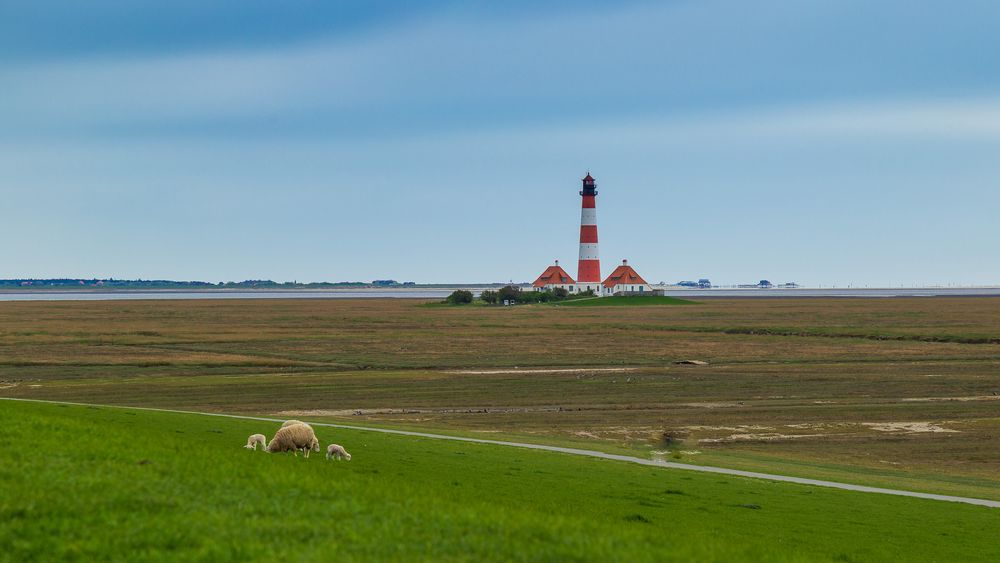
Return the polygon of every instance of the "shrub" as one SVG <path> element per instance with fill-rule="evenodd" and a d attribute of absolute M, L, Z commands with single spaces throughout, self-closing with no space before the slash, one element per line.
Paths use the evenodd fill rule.
<path fill-rule="evenodd" d="M 548 301 L 551 293 L 544 291 L 541 292 L 537 291 L 532 291 L 528 292 L 520 292 L 516 298 L 519 303 L 535 303 Z"/>
<path fill-rule="evenodd" d="M 498 290 L 498 301 L 511 300 L 516 302 L 520 300 L 521 292 L 519 288 L 512 286 L 508 285 Z"/>
<path fill-rule="evenodd" d="M 447 303 L 458 305 L 471 303 L 473 300 L 473 295 L 470 291 L 462 290 L 456 290 L 445 299 Z"/>
<path fill-rule="evenodd" d="M 521 288 L 514 286 L 505 286 L 496 291 L 488 290 L 481 293 L 480 297 L 486 304 L 494 304 L 506 301 L 510 301 L 516 303 L 544 303 L 566 299 L 569 294 L 567 290 L 560 288 L 554 290 L 536 291 L 522 291 Z"/>

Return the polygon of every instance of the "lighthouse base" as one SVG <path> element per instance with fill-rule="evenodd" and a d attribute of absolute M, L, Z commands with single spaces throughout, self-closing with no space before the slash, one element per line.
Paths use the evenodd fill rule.
<path fill-rule="evenodd" d="M 602 288 L 600 282 L 579 282 L 574 285 L 573 293 L 582 293 L 588 291 L 593 291 L 596 296 L 602 296 Z"/>

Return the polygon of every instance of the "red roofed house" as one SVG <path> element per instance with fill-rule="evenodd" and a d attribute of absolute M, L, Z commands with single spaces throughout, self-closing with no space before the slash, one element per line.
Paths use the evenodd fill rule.
<path fill-rule="evenodd" d="M 650 285 L 629 265 L 627 260 L 623 260 L 622 264 L 617 267 L 603 282 L 603 295 L 612 295 L 622 293 L 644 293 L 653 291 Z"/>
<path fill-rule="evenodd" d="M 548 267 L 533 283 L 533 287 L 535 291 L 540 291 L 551 290 L 557 288 L 562 288 L 572 292 L 576 283 L 560 265 L 557 259 L 554 265 Z"/>

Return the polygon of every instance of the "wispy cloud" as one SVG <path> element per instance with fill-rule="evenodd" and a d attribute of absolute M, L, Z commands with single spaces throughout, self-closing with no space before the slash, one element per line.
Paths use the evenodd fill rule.
<path fill-rule="evenodd" d="M 566 141 L 585 133 L 645 143 L 660 139 L 682 143 L 754 142 L 762 140 L 780 140 L 792 143 L 812 140 L 869 141 L 874 137 L 909 141 L 932 140 L 939 142 L 958 140 L 1000 140 L 1000 96 L 938 98 L 921 100 L 908 98 L 795 105 L 688 114 L 683 116 L 673 116 L 590 123 L 564 131 Z"/>
<path fill-rule="evenodd" d="M 964 58 L 964 46 L 932 40 L 943 24 L 924 9 L 908 8 L 908 26 L 901 29 L 856 25 L 850 3 L 810 3 L 808 7 L 775 2 L 749 4 L 718 1 L 635 6 L 612 14 L 555 12 L 532 19 L 472 20 L 449 13 L 374 29 L 346 38 L 307 40 L 274 48 L 225 48 L 178 55 L 105 55 L 89 59 L 0 67 L 0 117 L 8 134 L 113 133 L 122 129 L 153 134 L 176 127 L 243 135 L 249 123 L 270 134 L 320 131 L 332 135 L 363 135 L 377 130 L 392 136 L 411 129 L 476 128 L 544 120 L 621 118 L 845 101 L 891 100 L 922 91 L 923 97 L 964 95 L 1000 86 L 1000 76 Z M 971 48 L 996 39 L 973 25 L 966 33 Z M 898 8 L 863 5 L 869 17 L 892 14 Z M 854 25 L 849 41 L 836 35 L 838 26 Z M 958 9 L 943 21 L 959 20 L 965 15 Z M 934 64 L 949 58 L 963 63 Z"/>

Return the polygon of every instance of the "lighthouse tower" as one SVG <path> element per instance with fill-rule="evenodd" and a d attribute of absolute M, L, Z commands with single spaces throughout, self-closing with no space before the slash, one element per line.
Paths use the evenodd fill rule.
<path fill-rule="evenodd" d="M 594 284 L 593 290 L 600 290 L 601 277 L 598 247 L 598 235 L 596 217 L 596 198 L 597 192 L 594 178 L 588 172 L 587 176 L 582 180 L 583 188 L 580 192 L 582 203 L 579 254 L 577 283 L 581 291 L 585 291 L 590 283 Z"/>

